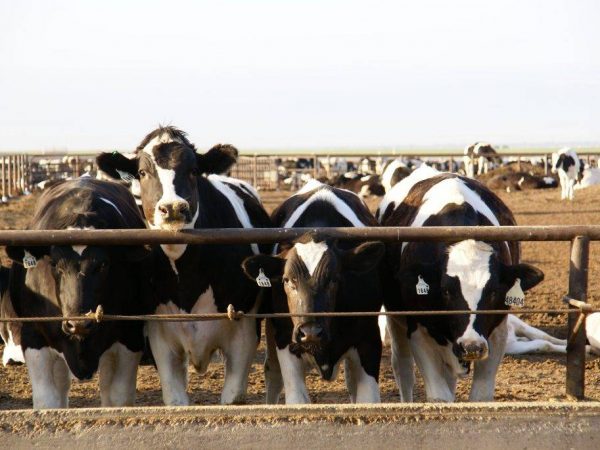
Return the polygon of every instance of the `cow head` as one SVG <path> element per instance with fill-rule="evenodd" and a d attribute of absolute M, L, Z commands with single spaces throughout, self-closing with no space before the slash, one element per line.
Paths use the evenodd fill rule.
<path fill-rule="evenodd" d="M 329 343 L 331 337 L 330 318 L 303 316 L 301 315 L 317 312 L 335 312 L 339 283 L 343 276 L 369 272 L 376 267 L 384 252 L 384 244 L 377 242 L 364 243 L 354 248 L 347 250 L 340 249 L 334 241 L 315 241 L 311 239 L 304 242 L 296 242 L 276 256 L 258 255 L 247 258 L 241 265 L 249 278 L 256 279 L 262 273 L 271 280 L 273 289 L 283 289 L 289 312 L 300 316 L 292 318 L 293 326 L 292 345 L 299 351 L 313 353 Z"/>
<path fill-rule="evenodd" d="M 449 247 L 444 264 L 427 264 L 417 263 L 401 270 L 398 277 L 402 287 L 402 298 L 408 308 L 414 310 L 493 310 L 508 309 L 505 303 L 507 292 L 513 288 L 527 291 L 543 280 L 544 275 L 539 269 L 527 264 L 505 265 L 491 245 L 480 241 L 466 240 L 455 244 Z M 488 338 L 497 325 L 503 320 L 505 316 L 491 315 L 452 315 L 452 316 L 424 318 L 436 323 L 437 330 L 451 343 L 454 354 L 462 361 L 468 361 L 486 359 L 488 355 Z"/>
<path fill-rule="evenodd" d="M 142 247 L 97 247 L 80 245 L 78 246 L 22 247 L 7 247 L 6 252 L 13 262 L 28 267 L 25 279 L 25 286 L 48 299 L 60 309 L 63 317 L 82 316 L 89 312 L 94 312 L 100 304 L 105 306 L 111 303 L 110 284 L 110 275 L 112 271 L 122 271 L 124 267 L 117 264 L 121 261 L 139 261 L 148 255 L 148 251 Z M 63 320 L 62 331 L 69 336 L 81 339 L 91 333 L 98 324 L 92 320 Z"/>
<path fill-rule="evenodd" d="M 136 150 L 135 157 L 130 159 L 118 153 L 104 153 L 98 156 L 97 163 L 100 169 L 113 178 L 133 177 L 139 180 L 141 201 L 144 215 L 151 228 L 177 231 L 186 228 L 193 228 L 200 211 L 197 177 L 204 173 L 224 173 L 237 161 L 237 149 L 228 145 L 217 145 L 203 155 L 197 153 L 193 144 L 189 142 L 184 132 L 170 126 L 160 127 L 146 136 Z"/>

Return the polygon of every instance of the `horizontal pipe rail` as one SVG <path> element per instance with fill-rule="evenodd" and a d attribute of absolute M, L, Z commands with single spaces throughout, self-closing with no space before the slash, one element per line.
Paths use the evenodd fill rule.
<path fill-rule="evenodd" d="M 308 228 L 256 228 L 252 229 L 232 228 L 184 230 L 177 232 L 141 229 L 93 230 L 0 230 L 0 245 L 133 245 L 156 244 L 231 244 L 272 243 L 289 241 L 307 235 L 322 239 L 324 238 L 368 240 L 377 240 L 389 242 L 398 241 L 453 241 L 469 239 L 492 241 L 570 241 L 579 236 L 585 236 L 593 241 L 600 240 L 600 225 L 583 225 L 581 226 L 486 226 L 474 227 L 468 226 L 446 227 L 366 227 L 362 228 L 348 227 Z"/>
<path fill-rule="evenodd" d="M 226 313 L 182 314 L 121 315 L 101 314 L 91 312 L 81 316 L 56 316 L 0 318 L 0 323 L 19 322 L 48 322 L 94 320 L 98 322 L 109 321 L 166 321 L 179 322 L 221 320 L 235 320 L 243 318 L 262 319 L 304 317 L 362 317 L 385 316 L 431 316 L 454 315 L 504 315 L 513 314 L 517 315 L 534 314 L 580 314 L 578 309 L 531 309 L 509 310 L 442 310 L 412 311 L 326 312 L 300 313 L 246 313 L 239 311 L 233 311 Z M 600 312 L 600 309 L 590 309 L 589 312 Z"/>

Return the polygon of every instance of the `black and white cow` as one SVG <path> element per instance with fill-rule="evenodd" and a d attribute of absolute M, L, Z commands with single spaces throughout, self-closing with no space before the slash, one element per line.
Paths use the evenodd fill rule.
<path fill-rule="evenodd" d="M 353 172 L 347 172 L 335 178 L 331 184 L 332 186 L 351 191 L 357 194 L 364 199 L 370 196 L 382 196 L 385 194 L 385 190 L 381 184 L 379 176 L 375 175 L 364 174 Z"/>
<path fill-rule="evenodd" d="M 271 311 L 297 313 L 353 311 L 380 311 L 382 300 L 377 268 L 384 251 L 383 243 L 337 242 L 306 237 L 292 243 L 277 246 L 273 256 L 261 255 L 244 260 L 244 269 L 250 278 L 268 277 L 272 286 Z M 380 402 L 378 380 L 381 351 L 381 343 L 376 317 L 329 318 L 316 318 L 306 316 L 272 320 L 277 357 L 283 379 L 286 404 L 310 403 L 305 381 L 305 370 L 314 367 L 324 380 L 335 380 L 341 361 L 345 363 L 346 384 L 353 402 Z M 273 224 L 284 228 L 305 227 L 360 227 L 376 225 L 376 221 L 361 200 L 353 193 L 313 181 L 295 195 L 286 200 L 272 215 Z M 266 367 L 268 402 L 277 402 L 283 386 L 274 380 L 276 370 L 272 367 Z"/>
<path fill-rule="evenodd" d="M 138 314 L 146 312 L 144 300 L 148 294 L 146 275 L 141 268 L 141 261 L 150 255 L 144 247 L 124 246 L 53 246 L 7 247 L 7 254 L 13 261 L 10 276 L 8 294 L 16 315 L 20 317 L 53 316 L 80 316 L 101 306 L 106 314 Z M 22 323 L 21 343 L 32 387 L 34 408 L 50 408 L 67 407 L 71 376 L 80 379 L 88 379 L 99 371 L 101 402 L 103 406 L 119 406 L 132 405 L 135 398 L 137 366 L 144 346 L 143 322 L 105 322 L 64 320 L 60 322 Z M 75 229 L 120 229 L 145 228 L 144 222 L 132 197 L 127 189 L 114 183 L 85 178 L 60 183 L 43 193 L 38 202 L 29 228 L 36 230 Z"/>
<path fill-rule="evenodd" d="M 381 178 L 381 182 L 385 190 L 385 192 L 389 192 L 395 184 L 396 185 L 400 181 L 408 176 L 411 172 L 411 168 L 405 163 L 400 159 L 395 159 L 387 162 L 383 166 Z"/>
<path fill-rule="evenodd" d="M 237 149 L 227 145 L 217 145 L 204 154 L 199 154 L 183 132 L 173 127 L 160 127 L 146 136 L 137 149 L 135 158 L 129 159 L 117 153 L 104 153 L 97 158 L 99 168 L 116 179 L 120 172 L 130 174 L 139 180 L 143 210 L 150 228 L 169 230 L 212 228 L 249 228 L 270 226 L 270 221 L 254 189 L 242 181 L 222 176 L 237 160 Z M 154 268 L 150 270 L 156 302 L 153 307 L 153 313 L 204 313 L 225 312 L 230 303 L 238 311 L 252 312 L 257 310 L 258 287 L 247 279 L 240 266 L 246 257 L 260 253 L 257 244 L 246 245 L 162 245 L 155 249 Z M 164 402 L 168 405 L 189 405 L 187 390 L 188 361 L 201 373 L 205 372 L 214 352 L 221 351 L 225 360 L 225 379 L 221 399 L 222 404 L 244 402 L 247 387 L 248 375 L 258 342 L 259 331 L 255 320 L 243 319 L 236 321 L 148 322 L 148 336 L 161 381 Z"/>
<path fill-rule="evenodd" d="M 474 178 L 475 174 L 474 169 L 474 162 L 477 157 L 478 160 L 478 167 L 477 174 L 479 175 L 489 172 L 490 164 L 499 157 L 494 149 L 489 143 L 481 142 L 476 142 L 475 144 L 465 147 L 463 160 L 465 167 L 465 172 L 467 177 Z"/>
<path fill-rule="evenodd" d="M 525 301 L 523 292 L 538 284 L 543 278 L 543 272 L 532 266 L 519 263 L 519 246 L 517 242 L 486 242 L 469 239 L 457 242 L 406 242 L 389 244 L 386 249 L 387 275 L 383 277 L 385 284 L 385 307 L 389 310 L 471 310 L 508 309 L 510 303 Z M 449 316 L 420 316 L 388 320 L 388 328 L 392 341 L 392 362 L 395 376 L 400 388 L 402 401 L 411 401 L 414 379 L 412 359 L 413 355 L 423 377 L 428 400 L 454 401 L 456 377 L 467 375 L 473 361 L 474 370 L 470 401 L 493 401 L 497 368 L 504 354 L 507 334 L 507 323 L 505 315 L 453 315 Z M 383 200 L 379 214 L 381 224 L 387 226 L 419 227 L 430 226 L 447 226 L 516 225 L 511 212 L 498 197 L 478 182 L 455 174 L 434 172 L 430 168 L 421 173 L 421 168 L 398 184 Z"/>
<path fill-rule="evenodd" d="M 574 185 L 583 178 L 584 164 L 579 158 L 575 151 L 567 147 L 561 149 L 557 152 L 552 154 L 552 173 L 558 173 L 561 187 L 561 200 L 567 199 L 572 201 L 574 197 Z"/>

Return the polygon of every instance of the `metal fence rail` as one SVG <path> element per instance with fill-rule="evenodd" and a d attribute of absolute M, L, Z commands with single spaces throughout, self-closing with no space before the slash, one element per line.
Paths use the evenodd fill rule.
<path fill-rule="evenodd" d="M 156 244 L 229 244 L 274 243 L 292 240 L 308 234 L 322 239 L 331 238 L 346 240 L 378 240 L 388 242 L 421 241 L 457 241 L 467 239 L 494 241 L 571 241 L 571 252 L 569 272 L 569 290 L 565 299 L 570 309 L 471 311 L 394 311 L 384 312 L 316 313 L 312 315 L 347 316 L 370 315 L 411 316 L 461 314 L 522 314 L 551 313 L 568 314 L 567 375 L 566 388 L 569 398 L 584 399 L 585 375 L 585 315 L 598 311 L 586 303 L 587 297 L 589 254 L 590 241 L 600 241 L 600 226 L 584 226 L 424 227 L 420 228 L 398 227 L 333 228 L 263 229 L 208 229 L 173 232 L 154 230 L 14 230 L 0 231 L 0 245 L 133 245 Z M 252 314 L 235 311 L 230 307 L 227 313 L 192 315 L 156 315 L 126 316 L 104 315 L 101 309 L 73 319 L 86 320 L 209 320 L 238 319 L 244 317 L 262 318 L 291 317 L 291 314 Z M 17 318 L 20 322 L 43 321 L 63 321 L 64 317 L 30 318 Z"/>

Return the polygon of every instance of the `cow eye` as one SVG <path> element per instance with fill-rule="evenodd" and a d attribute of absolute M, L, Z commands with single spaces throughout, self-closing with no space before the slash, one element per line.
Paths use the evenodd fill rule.
<path fill-rule="evenodd" d="M 288 282 L 289 284 L 290 279 L 287 277 L 283 277 L 283 282 L 287 284 Z"/>
<path fill-rule="evenodd" d="M 144 170 L 140 170 L 139 169 L 138 174 L 141 177 L 145 177 L 146 175 L 146 171 Z"/>

